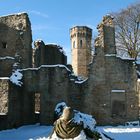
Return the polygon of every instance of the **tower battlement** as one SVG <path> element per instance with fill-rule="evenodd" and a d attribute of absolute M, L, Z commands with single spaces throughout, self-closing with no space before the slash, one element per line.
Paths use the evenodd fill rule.
<path fill-rule="evenodd" d="M 76 37 L 74 36 L 83 37 L 88 37 L 86 36 L 91 37 L 92 37 L 92 29 L 88 28 L 90 27 L 84 26 L 76 26 L 70 29 L 71 34 L 71 38 Z"/>

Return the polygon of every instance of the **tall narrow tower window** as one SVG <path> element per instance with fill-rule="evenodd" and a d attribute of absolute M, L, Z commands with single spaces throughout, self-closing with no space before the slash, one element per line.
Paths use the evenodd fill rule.
<path fill-rule="evenodd" d="M 75 48 L 75 41 L 73 41 L 73 48 Z"/>
<path fill-rule="evenodd" d="M 80 48 L 82 48 L 82 40 L 80 40 Z"/>
<path fill-rule="evenodd" d="M 7 47 L 7 43 L 6 42 L 2 42 L 2 48 L 6 49 Z"/>

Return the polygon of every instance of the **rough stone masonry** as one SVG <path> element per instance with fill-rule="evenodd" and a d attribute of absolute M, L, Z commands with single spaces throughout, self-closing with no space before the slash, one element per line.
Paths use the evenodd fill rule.
<path fill-rule="evenodd" d="M 30 22 L 27 13 L 22 13 L 1 17 L 0 18 L 0 77 L 8 76 L 10 80 L 1 81 L 1 88 L 4 88 L 6 83 L 8 82 L 7 92 L 8 96 L 8 112 L 3 116 L 0 115 L 0 129 L 3 129 L 17 127 L 26 124 L 30 124 L 38 122 L 42 124 L 52 124 L 54 117 L 53 111 L 57 103 L 62 102 L 66 102 L 66 104 L 76 109 L 94 116 L 98 124 L 102 125 L 109 124 L 122 124 L 128 121 L 139 119 L 139 84 L 135 67 L 133 64 L 133 60 L 120 58 L 116 53 L 115 38 L 115 32 L 112 16 L 105 16 L 98 27 L 99 35 L 95 43 L 95 55 L 89 69 L 88 79 L 82 81 L 73 75 L 72 71 L 67 68 L 66 63 L 66 57 L 58 46 L 46 45 L 41 40 L 36 45 L 36 49 L 32 55 L 31 41 L 32 41 Z M 23 77 L 19 80 L 20 86 L 11 80 L 11 75 L 17 70 L 20 72 Z M 35 94 L 40 94 L 40 110 L 39 115 L 35 113 Z M 52 61 L 53 57 L 52 58 L 53 48 L 55 51 L 55 60 Z M 15 78 L 18 78 L 18 74 L 14 73 Z M 34 62 L 31 61 L 33 57 Z M 4 93 L 1 91 L 0 95 Z"/>

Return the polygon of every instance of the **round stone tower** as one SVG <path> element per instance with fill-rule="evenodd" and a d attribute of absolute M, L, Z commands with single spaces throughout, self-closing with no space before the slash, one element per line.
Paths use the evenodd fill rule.
<path fill-rule="evenodd" d="M 92 38 L 92 29 L 89 28 L 85 26 L 76 26 L 70 29 L 71 46 L 72 52 L 72 64 L 73 70 L 75 74 L 76 75 L 82 77 L 84 79 L 88 77 L 88 68 L 90 61 L 91 63 L 92 56 L 91 52 L 92 52 L 91 44 Z"/>

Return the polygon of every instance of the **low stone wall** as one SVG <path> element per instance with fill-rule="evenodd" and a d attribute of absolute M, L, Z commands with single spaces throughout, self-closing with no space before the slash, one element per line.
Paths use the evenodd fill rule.
<path fill-rule="evenodd" d="M 46 46 L 42 40 L 37 40 L 36 42 L 35 40 L 34 46 L 35 44 L 35 49 L 33 51 L 33 63 L 34 67 L 38 67 L 42 65 L 50 65 L 61 64 L 66 65 L 67 63 L 67 55 L 66 57 L 64 50 L 63 52 L 63 48 L 57 45 L 51 44 L 47 44 Z"/>
<path fill-rule="evenodd" d="M 20 86 L 14 84 L 10 82 L 9 86 L 8 99 L 9 101 L 8 108 L 7 127 L 10 128 L 17 127 L 26 124 L 31 124 L 39 122 L 39 123 L 44 124 L 53 124 L 54 118 L 54 113 L 55 107 L 58 103 L 62 102 L 66 102 L 67 105 L 72 107 L 75 109 L 82 111 L 83 109 L 83 104 L 85 93 L 85 91 L 84 82 L 81 83 L 75 79 L 74 81 L 70 79 L 71 71 L 67 69 L 68 68 L 63 65 L 54 65 L 50 66 L 48 65 L 44 65 L 38 68 L 21 69 L 20 71 L 23 75 L 23 78 L 21 80 L 23 84 Z M 35 95 L 36 93 L 40 94 L 40 100 L 38 100 L 40 110 L 39 110 L 38 114 L 35 113 L 37 113 L 35 109 Z"/>
<path fill-rule="evenodd" d="M 33 98 L 29 100 L 30 102 L 30 104 L 30 109 L 31 107 L 33 112 L 34 106 L 35 98 L 34 98 L 35 93 L 39 93 L 40 95 L 40 123 L 43 124 L 52 124 L 54 119 L 54 110 L 56 105 L 60 102 L 65 102 L 68 104 L 67 105 L 71 106 L 76 109 L 81 110 L 81 106 L 83 103 L 84 88 L 82 88 L 84 83 L 83 84 L 77 83 L 74 82 L 76 81 L 72 81 L 71 82 L 70 77 L 71 72 L 63 65 L 51 65 L 53 66 L 44 65 L 39 68 L 29 69 L 23 70 L 23 79 L 24 83 L 23 90 L 25 92 L 27 92 L 22 94 L 25 96 L 25 94 L 32 94 L 32 96 Z M 26 106 L 28 106 L 29 104 L 28 102 L 26 102 Z"/>

